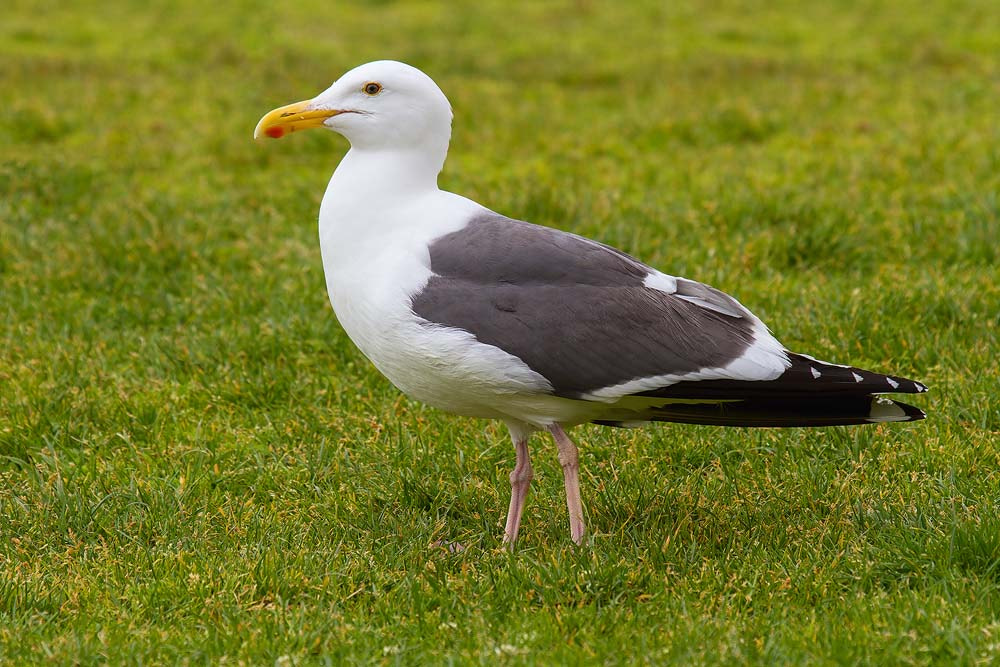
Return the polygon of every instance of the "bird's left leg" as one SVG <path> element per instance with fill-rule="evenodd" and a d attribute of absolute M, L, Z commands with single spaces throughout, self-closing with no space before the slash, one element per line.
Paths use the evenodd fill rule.
<path fill-rule="evenodd" d="M 547 427 L 557 443 L 559 460 L 564 472 L 565 487 L 572 539 L 578 545 L 582 543 L 586 528 L 584 522 L 578 475 L 579 470 L 578 453 L 577 447 L 557 422 Z"/>

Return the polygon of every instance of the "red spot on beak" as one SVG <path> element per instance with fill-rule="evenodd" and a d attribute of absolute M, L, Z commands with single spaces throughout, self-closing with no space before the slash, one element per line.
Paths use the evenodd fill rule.
<path fill-rule="evenodd" d="M 281 137 L 285 134 L 285 130 L 280 126 L 273 126 L 265 129 L 265 134 L 269 137 L 277 139 Z"/>

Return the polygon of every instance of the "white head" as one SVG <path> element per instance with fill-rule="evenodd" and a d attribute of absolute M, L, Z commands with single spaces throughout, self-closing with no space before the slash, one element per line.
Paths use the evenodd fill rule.
<path fill-rule="evenodd" d="M 351 69 L 315 98 L 276 109 L 265 115 L 255 129 L 254 138 L 265 136 L 278 138 L 289 132 L 316 127 L 325 127 L 341 134 L 349 140 L 353 148 L 365 151 L 404 151 L 439 152 L 442 164 L 450 138 L 452 114 L 448 100 L 431 78 L 416 68 L 397 61 L 376 61 Z"/>

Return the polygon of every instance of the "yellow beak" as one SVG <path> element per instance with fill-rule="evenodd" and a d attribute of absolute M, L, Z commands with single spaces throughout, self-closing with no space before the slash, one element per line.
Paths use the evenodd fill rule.
<path fill-rule="evenodd" d="M 288 105 L 272 110 L 261 118 L 254 131 L 254 139 L 258 139 L 263 135 L 273 138 L 279 138 L 288 133 L 322 126 L 326 119 L 344 112 L 340 110 L 320 109 L 308 109 L 313 100 L 306 100 Z"/>

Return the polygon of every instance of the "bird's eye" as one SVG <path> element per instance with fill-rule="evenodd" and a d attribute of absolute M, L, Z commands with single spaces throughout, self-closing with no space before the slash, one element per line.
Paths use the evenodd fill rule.
<path fill-rule="evenodd" d="M 382 91 L 382 85 L 376 82 L 369 82 L 364 85 L 362 89 L 364 93 L 370 96 L 376 95 Z"/>

